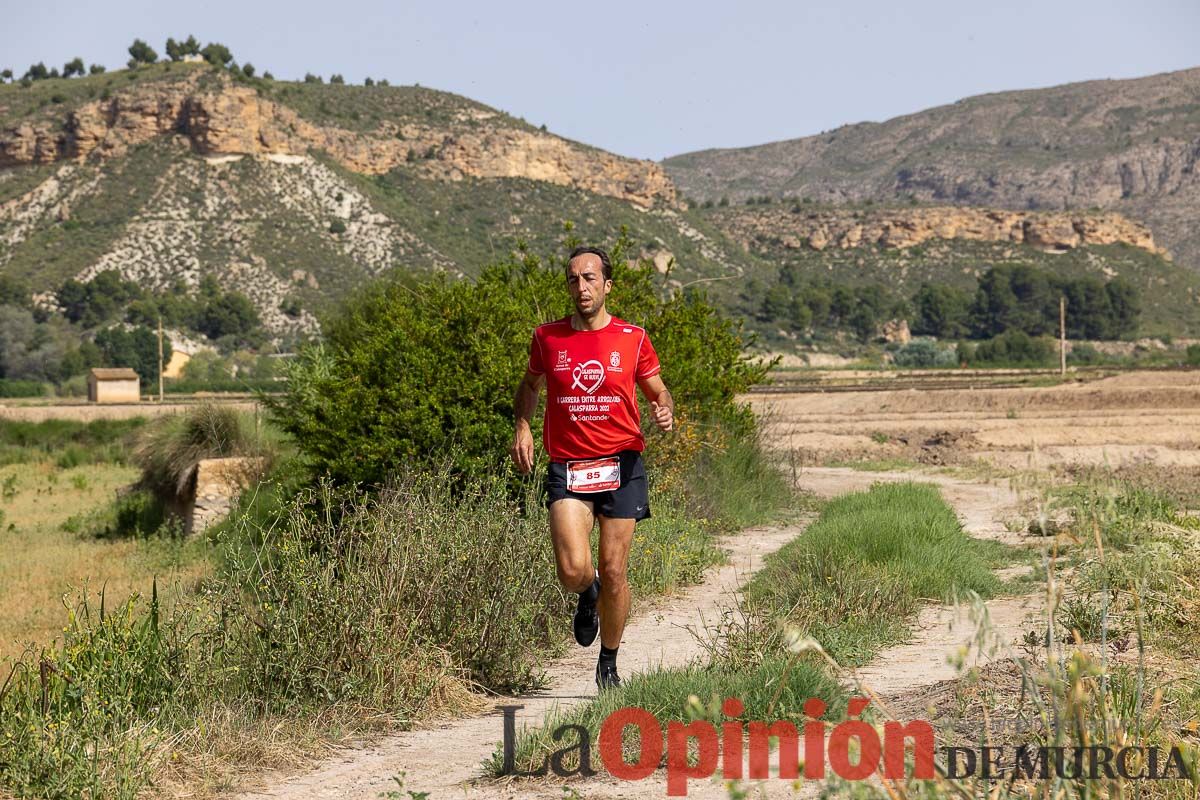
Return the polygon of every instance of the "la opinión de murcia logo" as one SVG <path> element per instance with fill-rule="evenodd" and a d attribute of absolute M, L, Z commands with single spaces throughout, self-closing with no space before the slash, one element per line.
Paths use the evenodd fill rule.
<path fill-rule="evenodd" d="M 614 777 L 633 781 L 647 778 L 657 770 L 666 754 L 667 795 L 686 796 L 688 780 L 710 778 L 720 765 L 723 779 L 770 779 L 771 741 L 777 742 L 777 778 L 789 780 L 826 778 L 826 768 L 844 780 L 859 781 L 876 775 L 890 780 L 905 779 L 932 780 L 937 770 L 949 778 L 979 777 L 986 780 L 1123 778 L 1128 780 L 1195 779 L 1179 748 L 1105 747 L 936 747 L 933 727 L 926 721 L 884 721 L 882 739 L 876 726 L 861 719 L 870 699 L 858 697 L 848 701 L 848 719 L 833 726 L 821 720 L 827 709 L 826 702 L 813 697 L 805 701 L 803 731 L 787 720 L 742 722 L 735 719 L 744 713 L 744 704 L 736 698 L 726 698 L 721 712 L 731 719 L 717 726 L 706 720 L 668 721 L 665 726 L 650 712 L 638 707 L 624 707 L 610 714 L 600 726 L 598 746 L 601 763 Z M 526 772 L 515 769 L 515 715 L 524 705 L 499 706 L 503 713 L 503 775 L 532 776 L 589 777 L 597 773 L 592 766 L 590 734 L 583 725 L 563 724 L 553 731 L 553 742 L 566 744 L 546 757 L 538 768 Z M 626 761 L 623 745 L 626 728 L 636 728 L 641 742 L 636 761 Z M 943 754 L 942 764 L 935 764 L 935 750 Z M 689 750 L 696 753 L 695 763 L 689 763 Z M 744 745 L 749 764 L 743 764 Z"/>

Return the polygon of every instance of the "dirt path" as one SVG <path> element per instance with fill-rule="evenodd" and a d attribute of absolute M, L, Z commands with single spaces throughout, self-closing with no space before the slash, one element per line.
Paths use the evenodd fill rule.
<path fill-rule="evenodd" d="M 307 774 L 268 784 L 264 789 L 239 795 L 246 800 L 265 797 L 293 800 L 325 798 L 375 798 L 397 788 L 391 776 L 404 773 L 404 792 L 429 792 L 429 797 L 504 798 L 523 797 L 564 798 L 563 781 L 528 780 L 509 783 L 478 779 L 482 774 L 481 763 L 492 755 L 501 739 L 501 717 L 495 712 L 390 736 L 367 748 L 349 751 Z M 702 583 L 677 596 L 646 604 L 629 624 L 621 648 L 622 672 L 630 674 L 664 666 L 684 665 L 704 652 L 696 637 L 724 609 L 736 605 L 738 588 L 762 563 L 762 559 L 802 532 L 801 526 L 750 529 L 721 542 L 730 555 L 729 564 L 710 570 Z M 973 536 L 1012 542 L 1016 537 L 1005 529 L 1004 520 L 1016 513 L 1016 498 L 1008 489 L 945 477 L 902 473 L 869 473 L 843 469 L 813 469 L 802 472 L 798 484 L 825 497 L 868 488 L 873 482 L 917 479 L 937 483 Z M 948 624 L 955 610 L 933 608 L 921 613 L 912 642 L 886 651 L 862 674 L 880 695 L 911 690 L 954 675 L 945 657 L 973 633 L 970 626 Z M 596 647 L 551 664 L 548 671 L 552 683 L 545 693 L 503 702 L 525 705 L 517 715 L 517 724 L 536 724 L 555 703 L 568 708 L 594 696 L 593 672 Z M 616 780 L 601 768 L 595 779 L 569 784 L 582 797 L 658 798 L 666 796 L 663 772 L 636 783 Z M 989 603 L 994 622 L 1006 628 L 1018 625 L 1025 611 L 1008 598 Z M 729 797 L 721 781 L 692 781 L 688 797 Z M 765 790 L 790 793 L 790 788 L 777 781 Z"/>

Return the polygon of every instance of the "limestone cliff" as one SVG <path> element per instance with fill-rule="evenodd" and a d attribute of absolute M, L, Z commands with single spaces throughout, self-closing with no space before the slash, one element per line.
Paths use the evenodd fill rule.
<path fill-rule="evenodd" d="M 1030 212 L 958 207 L 881 208 L 866 210 L 835 209 L 806 211 L 802 205 L 790 209 L 786 206 L 766 207 L 734 208 L 714 216 L 714 220 L 732 237 L 747 246 L 757 239 L 776 240 L 787 248 L 807 247 L 820 251 L 828 247 L 849 248 L 872 245 L 905 249 L 932 239 L 955 239 L 1025 244 L 1049 251 L 1062 251 L 1081 246 L 1123 243 L 1162 255 L 1167 252 L 1156 245 L 1147 227 L 1116 213 L 1054 212 Z"/>
<path fill-rule="evenodd" d="M 194 150 L 201 155 L 267 154 L 301 155 L 320 149 L 354 172 L 380 174 L 411 161 L 410 151 L 430 155 L 413 166 L 427 177 L 442 179 L 521 177 L 573 187 L 631 202 L 642 207 L 675 204 L 676 192 L 660 164 L 625 158 L 570 142 L 552 134 L 500 124 L 499 114 L 475 113 L 467 124 L 446 126 L 384 120 L 376 130 L 365 133 L 334 126 L 313 124 L 279 101 L 260 95 L 254 88 L 235 84 L 226 76 L 201 86 L 200 73 L 181 80 L 133 87 L 67 111 L 64 118 L 25 122 L 0 129 L 0 167 L 119 155 L 132 146 L 162 136 L 186 136 Z"/>

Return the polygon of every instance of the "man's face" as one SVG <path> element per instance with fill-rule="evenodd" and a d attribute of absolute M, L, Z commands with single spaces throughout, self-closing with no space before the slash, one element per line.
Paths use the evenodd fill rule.
<path fill-rule="evenodd" d="M 608 293 L 611 289 L 612 281 L 604 279 L 602 263 L 598 255 L 585 253 L 572 260 L 567 268 L 567 279 L 568 289 L 576 309 L 581 316 L 586 318 L 597 314 L 603 307 Z"/>

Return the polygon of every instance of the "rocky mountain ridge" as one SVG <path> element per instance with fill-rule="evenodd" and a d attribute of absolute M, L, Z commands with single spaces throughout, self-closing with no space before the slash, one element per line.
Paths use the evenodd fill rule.
<path fill-rule="evenodd" d="M 1025 210 L 1110 210 L 1147 225 L 1157 241 L 1169 249 L 1181 264 L 1200 271 L 1200 229 L 1193 224 L 1200 210 L 1200 72 L 1199 68 L 1128 80 L 1098 80 L 1041 89 L 986 94 L 882 122 L 849 125 L 814 136 L 744 148 L 701 151 L 665 159 L 666 170 L 688 199 L 715 200 L 725 196 L 734 202 L 763 195 L 829 203 L 906 201 Z"/>
<path fill-rule="evenodd" d="M 422 154 L 421 170 L 434 179 L 491 178 L 526 178 L 570 186 L 644 206 L 675 204 L 675 189 L 660 165 L 581 146 L 551 134 L 492 123 L 495 112 L 468 110 L 451 126 L 388 121 L 369 133 L 310 122 L 280 101 L 262 96 L 254 87 L 235 84 L 228 76 L 195 70 L 181 80 L 135 86 L 65 111 L 63 118 L 4 125 L 0 116 L 0 168 L 117 155 L 159 136 L 185 136 L 196 153 L 205 156 L 269 154 L 301 156 L 312 150 L 324 151 L 348 169 L 363 174 L 381 174 L 414 160 L 412 154 Z"/>
<path fill-rule="evenodd" d="M 754 206 L 737 207 L 714 214 L 714 220 L 730 237 L 746 246 L 755 240 L 774 239 L 788 249 L 806 247 L 819 251 L 831 246 L 845 249 L 871 245 L 887 248 L 910 248 L 934 239 L 1026 244 L 1046 251 L 1057 252 L 1090 245 L 1126 244 L 1166 257 L 1166 251 L 1157 245 L 1147 227 L 1117 213 L 1035 212 L 945 206 L 933 207 L 805 210 L 805 206 L 787 207 Z"/>

